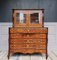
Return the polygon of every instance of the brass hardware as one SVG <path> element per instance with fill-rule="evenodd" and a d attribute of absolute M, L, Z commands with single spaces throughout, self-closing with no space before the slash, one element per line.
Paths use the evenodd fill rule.
<path fill-rule="evenodd" d="M 30 45 L 27 45 L 27 49 L 29 46 Z"/>
<path fill-rule="evenodd" d="M 29 33 L 29 30 L 28 31 Z"/>
<path fill-rule="evenodd" d="M 29 42 L 29 40 L 26 41 Z"/>
<path fill-rule="evenodd" d="M 30 35 L 27 35 L 28 38 Z"/>

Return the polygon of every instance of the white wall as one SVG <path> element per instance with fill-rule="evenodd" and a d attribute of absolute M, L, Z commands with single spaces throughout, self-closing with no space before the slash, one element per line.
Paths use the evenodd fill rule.
<path fill-rule="evenodd" d="M 57 23 L 55 22 L 47 22 L 49 23 L 45 23 L 44 26 L 47 27 L 48 27 L 48 50 L 51 51 L 52 50 L 53 51 L 57 51 Z"/>
<path fill-rule="evenodd" d="M 56 51 L 57 49 L 57 23 L 55 22 L 45 22 L 44 25 L 46 27 L 48 27 L 48 50 L 50 51 L 51 50 Z M 8 32 L 9 34 L 9 29 L 7 28 L 12 27 L 12 23 L 0 23 L 0 50 L 4 51 L 8 50 L 8 41 L 9 35 Z"/>

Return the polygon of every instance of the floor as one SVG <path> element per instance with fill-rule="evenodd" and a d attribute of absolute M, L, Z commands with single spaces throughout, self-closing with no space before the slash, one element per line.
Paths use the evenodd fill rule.
<path fill-rule="evenodd" d="M 45 58 L 45 55 L 44 54 L 40 55 L 42 54 L 34 55 L 29 56 L 31 55 L 20 55 L 16 54 L 13 56 L 11 56 L 9 60 L 46 60 Z M 57 60 L 57 52 L 52 51 L 48 53 L 48 59 L 47 60 L 53 60 Z M 0 60 L 8 60 L 7 57 L 7 53 L 5 52 L 0 52 Z"/>

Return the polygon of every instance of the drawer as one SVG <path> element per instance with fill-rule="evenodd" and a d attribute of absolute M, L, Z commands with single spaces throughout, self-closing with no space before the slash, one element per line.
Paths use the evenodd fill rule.
<path fill-rule="evenodd" d="M 17 53 L 15 52 L 20 53 L 21 53 L 28 54 L 26 53 L 30 54 L 35 52 L 35 50 L 33 49 L 26 49 L 28 48 L 23 49 L 25 48 L 17 49 L 14 48 L 9 51 L 13 52 Z"/>
<path fill-rule="evenodd" d="M 33 34 L 28 33 L 24 34 L 26 33 L 19 33 L 21 34 L 15 33 L 17 34 L 10 34 L 10 38 L 47 38 L 47 34 L 43 34 L 31 33 Z"/>
<path fill-rule="evenodd" d="M 26 27 L 22 28 L 11 28 L 9 29 L 10 33 L 47 33 L 48 31 L 48 29 L 46 28 L 34 28 L 30 27 L 32 28 L 26 28 L 28 27 L 24 28 Z"/>
<path fill-rule="evenodd" d="M 17 49 L 24 48 L 35 48 L 36 44 L 11 44 L 10 47 L 13 48 Z"/>
<path fill-rule="evenodd" d="M 46 49 L 46 44 L 39 44 L 41 45 L 36 45 L 35 49 Z"/>
<path fill-rule="evenodd" d="M 37 43 L 31 44 L 14 44 L 14 43 L 10 45 L 10 48 L 13 49 L 13 48 L 16 49 L 20 49 L 24 48 L 31 49 L 46 49 L 46 44 L 35 44 Z"/>
<path fill-rule="evenodd" d="M 46 39 L 10 39 L 10 43 L 15 44 L 13 43 L 18 44 L 16 43 L 20 44 L 23 43 L 21 44 L 26 43 L 30 43 L 34 44 L 32 43 L 41 44 L 46 44 Z"/>
<path fill-rule="evenodd" d="M 46 55 L 46 49 L 39 49 L 41 50 L 37 49 L 35 51 L 37 54 L 38 52 L 41 53 L 45 53 Z"/>
<path fill-rule="evenodd" d="M 26 54 L 29 53 L 27 54 L 38 53 L 45 53 L 46 55 L 46 50 L 40 49 L 36 50 L 38 49 L 34 50 L 36 49 L 12 49 L 9 51 L 14 52 L 16 52 L 14 53 L 18 52 Z"/>
<path fill-rule="evenodd" d="M 25 50 L 29 49 L 27 50 L 31 49 L 36 50 L 43 49 L 41 50 L 46 50 L 46 45 L 42 45 L 32 44 L 21 44 L 23 45 L 20 44 L 18 45 L 12 45 L 11 44 L 10 49 L 18 49 L 16 50 L 21 49 L 27 49 Z"/>

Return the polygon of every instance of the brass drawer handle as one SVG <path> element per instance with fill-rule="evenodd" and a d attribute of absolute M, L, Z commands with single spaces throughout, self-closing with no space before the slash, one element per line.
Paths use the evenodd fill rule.
<path fill-rule="evenodd" d="M 28 38 L 30 35 L 27 35 Z"/>
<path fill-rule="evenodd" d="M 28 31 L 29 33 L 29 30 Z"/>
<path fill-rule="evenodd" d="M 27 45 L 27 49 L 29 46 L 30 45 Z"/>
<path fill-rule="evenodd" d="M 31 40 L 27 40 L 28 43 L 33 43 L 35 41 Z"/>
<path fill-rule="evenodd" d="M 26 41 L 29 42 L 29 40 Z"/>

